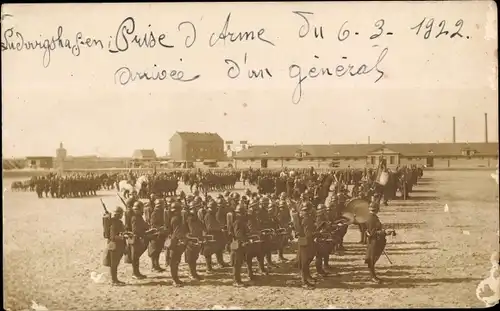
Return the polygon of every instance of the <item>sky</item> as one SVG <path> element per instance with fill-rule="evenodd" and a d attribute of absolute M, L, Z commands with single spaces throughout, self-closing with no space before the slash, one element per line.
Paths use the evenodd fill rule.
<path fill-rule="evenodd" d="M 76 33 L 99 39 L 107 46 L 110 36 L 116 36 L 119 24 L 128 16 L 134 17 L 137 35 L 153 30 L 157 39 L 162 32 L 175 48 L 138 48 L 131 45 L 127 51 L 113 54 L 104 49 L 80 47 L 80 56 L 73 56 L 68 49 L 51 50 L 49 66 L 43 67 L 43 50 L 2 51 L 2 157 L 55 155 L 55 150 L 62 141 L 69 155 L 131 156 L 134 149 L 154 149 L 159 156 L 168 152 L 169 139 L 176 131 L 217 132 L 225 140 L 246 140 L 251 144 L 291 144 L 366 143 L 369 135 L 372 142 L 452 142 L 452 117 L 456 116 L 456 137 L 459 142 L 484 142 L 484 113 L 488 114 L 489 141 L 498 141 L 497 52 L 496 14 L 486 3 L 454 3 L 444 4 L 376 4 L 362 3 L 362 11 L 357 3 L 264 4 L 260 5 L 223 3 L 216 7 L 203 4 L 105 5 L 45 5 L 3 6 L 2 14 L 12 14 L 2 22 L 2 32 L 11 27 L 27 40 L 57 36 L 57 26 L 63 26 L 63 36 L 75 41 Z M 385 73 L 379 82 L 374 83 L 378 76 L 375 70 L 365 75 L 336 77 L 332 76 L 308 77 L 303 81 L 300 102 L 292 97 L 299 78 L 290 77 L 289 67 L 294 63 L 304 77 L 312 66 L 334 68 L 339 64 L 373 67 L 385 47 L 388 52 L 377 67 Z M 425 39 L 409 29 L 431 13 L 453 25 L 458 18 L 463 18 L 462 38 Z M 126 66 L 135 72 L 153 69 L 183 70 L 185 78 L 201 75 L 195 82 L 180 82 L 168 78 L 162 81 L 133 81 L 126 85 L 117 84 L 114 73 L 118 68 Z M 210 35 L 220 33 L 230 11 L 229 30 L 234 32 L 264 29 L 263 37 L 275 45 L 256 39 L 251 42 L 219 42 L 212 48 L 209 44 Z M 312 37 L 298 38 L 298 32 L 304 21 L 293 10 L 314 11 L 309 25 L 323 25 L 325 39 L 321 40 Z M 184 46 L 190 28 L 185 24 L 178 30 L 179 23 L 189 20 L 195 25 L 197 39 L 190 49 Z M 384 32 L 392 31 L 394 35 L 368 40 L 368 34 L 376 33 L 374 22 L 384 17 Z M 246 77 L 248 69 L 268 68 L 274 77 L 250 80 Z M 236 79 L 227 78 L 228 59 L 238 62 L 242 74 Z M 350 37 L 341 43 L 337 38 L 339 28 L 347 18 Z M 3 32 L 1 44 L 20 41 L 12 37 L 6 42 Z"/>

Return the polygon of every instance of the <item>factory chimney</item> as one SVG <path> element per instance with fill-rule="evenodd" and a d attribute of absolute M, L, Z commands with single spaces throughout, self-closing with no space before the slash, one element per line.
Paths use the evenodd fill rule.
<path fill-rule="evenodd" d="M 485 129 L 485 142 L 488 143 L 488 124 L 487 113 L 484 113 L 485 125 L 484 123 Z"/>
<path fill-rule="evenodd" d="M 370 144 L 370 136 L 368 136 L 368 144 Z"/>
<path fill-rule="evenodd" d="M 455 121 L 455 117 L 453 117 L 453 130 L 452 128 L 453 132 L 453 143 L 456 143 L 456 132 Z"/>

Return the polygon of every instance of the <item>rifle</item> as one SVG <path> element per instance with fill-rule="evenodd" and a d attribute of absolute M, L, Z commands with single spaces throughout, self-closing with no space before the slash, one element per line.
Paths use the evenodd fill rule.
<path fill-rule="evenodd" d="M 124 207 L 127 208 L 127 206 L 125 202 L 122 197 L 118 194 L 117 195 L 122 203 L 123 203 Z"/>
<path fill-rule="evenodd" d="M 106 207 L 106 206 L 101 198 L 100 200 L 104 210 L 105 214 L 110 214 Z"/>

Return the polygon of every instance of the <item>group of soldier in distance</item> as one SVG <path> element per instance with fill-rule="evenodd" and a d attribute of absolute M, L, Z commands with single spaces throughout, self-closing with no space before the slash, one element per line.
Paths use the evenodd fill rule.
<path fill-rule="evenodd" d="M 115 286 L 125 285 L 117 276 L 118 266 L 123 256 L 125 264 L 132 264 L 132 277 L 137 280 L 146 278 L 139 269 L 139 260 L 146 251 L 151 261 L 151 270 L 162 274 L 166 270 L 160 266 L 160 256 L 164 252 L 165 266 L 169 268 L 174 286 L 182 286 L 179 270 L 183 254 L 192 280 L 199 281 L 203 279 L 198 272 L 197 262 L 201 254 L 205 259 L 206 273 L 214 273 L 213 254 L 220 269 L 229 265 L 233 267 L 233 286 L 250 286 L 256 279 L 252 265 L 253 259 L 257 260 L 259 273 L 266 275 L 277 265 L 273 260 L 273 254 L 277 254 L 277 261 L 285 262 L 284 251 L 296 239 L 297 255 L 293 263 L 300 273 L 303 288 L 313 289 L 317 280 L 311 276 L 310 265 L 314 260 L 317 274 L 324 277 L 330 275 L 330 255 L 344 251 L 343 240 L 349 225 L 356 224 L 360 231 L 360 242 L 367 245 L 365 261 L 373 282 L 382 282 L 376 275 L 375 264 L 384 251 L 387 234 L 395 235 L 394 231 L 384 229 L 377 216 L 381 203 L 387 205 L 389 200 L 394 199 L 398 189 L 405 200 L 423 173 L 423 167 L 405 166 L 390 170 L 383 159 L 377 169 L 336 169 L 318 173 L 313 169 L 272 171 L 268 170 L 192 171 L 156 172 L 139 176 L 132 173 L 124 174 L 70 174 L 66 176 L 51 175 L 30 180 L 28 190 L 47 189 L 47 184 L 59 186 L 49 187 L 46 195 L 54 193 L 53 197 L 78 197 L 96 194 L 96 190 L 118 190 L 123 207 L 118 206 L 110 213 L 102 201 L 105 212 L 103 219 L 103 234 L 108 243 L 104 253 L 103 264 L 110 268 L 111 282 Z M 258 192 L 251 192 L 248 188 L 242 196 L 237 191 L 231 192 L 238 180 L 257 187 Z M 182 180 L 190 189 L 191 193 L 187 195 L 182 191 L 177 194 L 178 184 Z M 241 270 L 245 263 L 250 282 L 242 283 Z M 228 251 L 231 259 L 229 263 L 224 262 L 223 253 Z M 225 191 L 214 198 L 210 195 L 211 191 Z M 74 189 L 78 184 L 83 187 Z"/>

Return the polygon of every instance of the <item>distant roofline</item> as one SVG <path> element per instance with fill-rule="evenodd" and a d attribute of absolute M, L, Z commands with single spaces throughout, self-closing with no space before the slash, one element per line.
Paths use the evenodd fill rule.
<path fill-rule="evenodd" d="M 381 143 L 356 143 L 334 144 L 275 144 L 277 145 L 271 144 L 252 144 L 247 147 L 247 149 L 254 147 L 298 147 L 305 146 L 303 147 L 312 146 L 361 146 L 359 145 L 366 146 L 379 146 L 402 145 L 456 145 L 479 144 L 499 144 L 499 142 L 494 142 L 490 141 L 488 142 L 438 142 L 395 142 L 387 143 L 389 142 Z"/>

